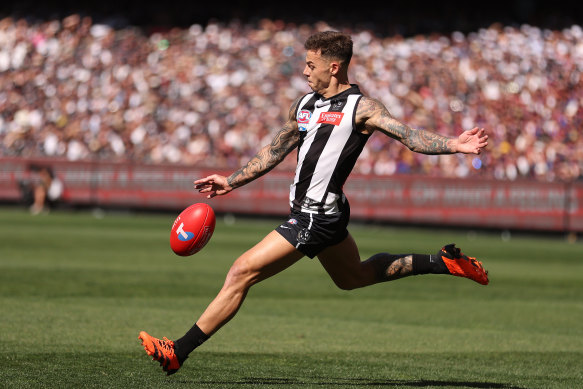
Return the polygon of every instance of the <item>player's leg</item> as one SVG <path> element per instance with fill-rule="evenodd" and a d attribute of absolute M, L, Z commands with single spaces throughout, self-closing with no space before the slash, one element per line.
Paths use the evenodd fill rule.
<path fill-rule="evenodd" d="M 339 288 L 348 290 L 363 287 L 384 281 L 392 280 L 405 277 L 413 274 L 412 263 L 412 254 L 394 255 L 386 253 L 377 254 L 365 261 L 361 261 L 357 246 L 352 236 L 349 234 L 342 242 L 324 249 L 317 257 L 334 282 Z"/>
<path fill-rule="evenodd" d="M 234 316 L 241 305 L 249 289 L 253 285 L 278 273 L 290 266 L 304 256 L 276 231 L 272 231 L 260 242 L 242 255 L 234 262 L 229 271 L 222 289 L 200 317 L 197 322 L 202 331 L 209 335 L 213 334 L 225 324 Z"/>
<path fill-rule="evenodd" d="M 482 264 L 474 258 L 466 256 L 453 244 L 444 246 L 436 255 L 416 254 L 399 254 L 379 253 L 374 255 L 365 261 L 361 261 L 356 244 L 350 234 L 341 242 L 327 248 L 318 255 L 319 260 L 332 279 L 339 288 L 348 290 L 367 286 L 375 283 L 395 280 L 412 275 L 429 274 L 448 274 L 468 278 L 484 285 L 488 284 L 487 272 L 483 269 Z"/>
<path fill-rule="evenodd" d="M 148 354 L 160 363 L 163 368 L 169 375 L 175 373 L 193 350 L 205 341 L 231 319 L 237 312 L 244 300 L 250 287 L 255 284 L 280 272 L 299 260 L 305 255 L 300 252 L 278 233 L 273 231 L 259 243 L 239 257 L 230 268 L 223 286 L 219 293 L 206 309 L 192 328 L 182 337 L 174 341 L 154 338 L 144 331 L 140 332 L 140 338 Z"/>

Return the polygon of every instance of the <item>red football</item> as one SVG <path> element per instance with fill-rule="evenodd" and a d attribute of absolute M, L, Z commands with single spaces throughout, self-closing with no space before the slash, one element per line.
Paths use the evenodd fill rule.
<path fill-rule="evenodd" d="M 172 249 L 177 255 L 184 256 L 189 256 L 194 254 L 201 250 L 207 243 L 210 239 L 214 231 L 216 219 L 213 209 L 208 205 L 204 203 L 196 203 L 183 210 L 175 220 L 172 227 L 170 237 L 170 245 Z"/>

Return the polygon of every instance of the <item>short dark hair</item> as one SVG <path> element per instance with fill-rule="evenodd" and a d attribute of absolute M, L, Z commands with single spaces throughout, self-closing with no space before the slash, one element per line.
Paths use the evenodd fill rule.
<path fill-rule="evenodd" d="M 320 55 L 324 57 L 336 59 L 342 62 L 347 67 L 352 57 L 353 49 L 353 42 L 350 35 L 335 31 L 325 31 L 323 32 L 319 32 L 312 35 L 306 40 L 304 46 L 305 50 L 320 51 Z"/>

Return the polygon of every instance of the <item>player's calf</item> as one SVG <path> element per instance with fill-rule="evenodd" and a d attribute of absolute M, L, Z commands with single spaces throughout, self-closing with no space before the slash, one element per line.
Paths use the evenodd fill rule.
<path fill-rule="evenodd" d="M 373 256 L 363 263 L 363 266 L 372 266 L 379 282 L 395 280 L 411 275 L 432 274 L 446 274 L 468 278 L 484 285 L 488 284 L 487 271 L 483 268 L 481 263 L 474 258 L 466 256 L 454 244 L 450 244 L 443 247 L 436 255 L 416 254 L 398 254 L 380 253 Z"/>

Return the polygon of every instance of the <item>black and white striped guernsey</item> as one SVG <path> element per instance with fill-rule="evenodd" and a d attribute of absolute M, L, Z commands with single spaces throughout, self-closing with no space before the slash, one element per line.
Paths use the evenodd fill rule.
<path fill-rule="evenodd" d="M 290 207 L 295 210 L 308 213 L 329 214 L 343 211 L 345 200 L 342 188 L 365 144 L 370 136 L 358 132 L 355 128 L 355 114 L 358 103 L 362 95 L 357 85 L 352 84 L 350 88 L 332 97 L 325 99 L 319 94 L 311 93 L 304 96 L 300 101 L 296 110 L 296 117 L 300 133 L 300 138 L 297 157 L 297 165 L 294 180 L 290 187 Z"/>

